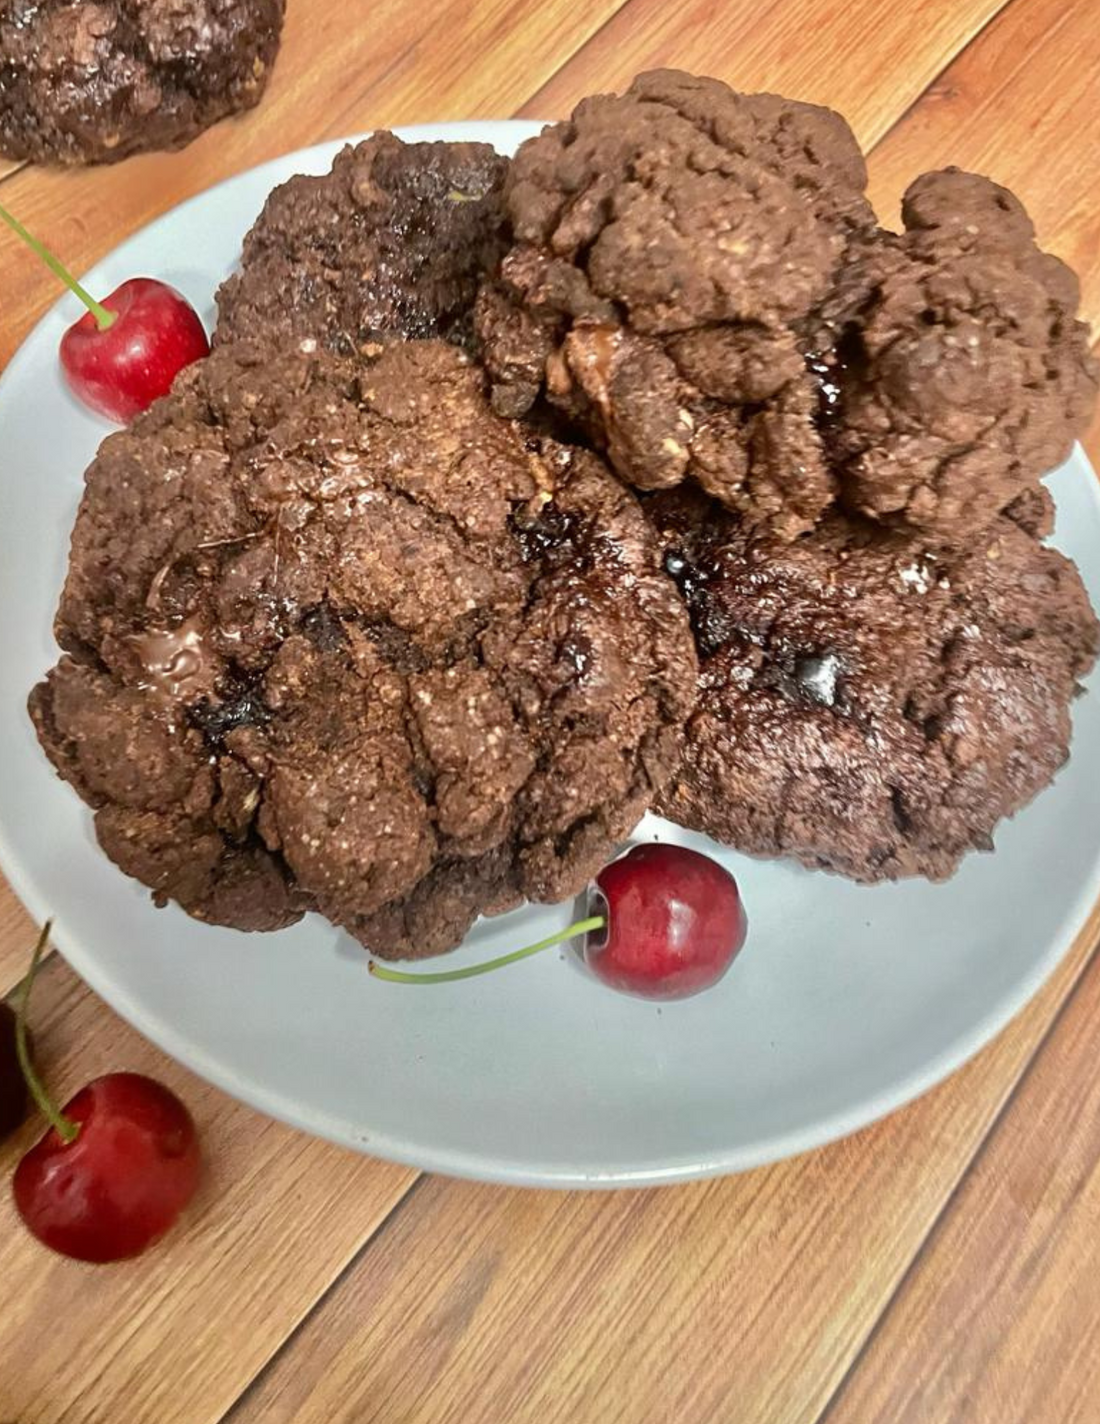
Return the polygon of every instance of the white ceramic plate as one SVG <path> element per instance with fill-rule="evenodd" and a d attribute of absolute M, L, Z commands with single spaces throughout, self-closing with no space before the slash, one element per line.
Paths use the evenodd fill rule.
<path fill-rule="evenodd" d="M 741 880 L 752 923 L 748 945 L 720 987 L 695 999 L 660 1007 L 615 995 L 554 951 L 495 975 L 435 988 L 402 988 L 371 979 L 363 950 L 316 916 L 276 936 L 249 936 L 199 925 L 173 907 L 161 912 L 96 850 L 88 812 L 50 770 L 25 716 L 26 692 L 56 657 L 50 630 L 84 469 L 107 428 L 68 397 L 58 376 L 57 340 L 78 311 L 67 298 L 36 329 L 0 380 L 0 849 L 5 871 L 35 916 L 55 916 L 57 944 L 78 972 L 139 1030 L 204 1077 L 276 1117 L 355 1148 L 438 1171 L 520 1183 L 586 1186 L 664 1182 L 745 1168 L 807 1149 L 868 1123 L 930 1087 L 986 1042 L 1032 995 L 1066 949 L 1100 892 L 1100 696 L 1077 701 L 1072 763 L 1051 789 L 997 835 L 996 855 L 971 857 L 952 882 L 860 888 L 836 878 L 717 852 Z M 126 242 L 88 277 L 90 288 L 105 292 L 130 275 L 156 275 L 174 283 L 211 319 L 214 293 L 271 186 L 296 172 L 326 170 L 339 144 L 325 144 L 246 173 L 181 206 Z M 1058 544 L 1077 561 L 1100 605 L 1100 496 L 1080 452 L 1051 480 L 1059 508 Z M 571 907 L 541 907 L 478 925 L 452 962 L 473 962 L 566 925 Z M 536 125 L 486 122 L 406 131 L 407 138 L 479 138 L 510 152 Z M 636 833 L 714 847 L 653 818 Z"/>

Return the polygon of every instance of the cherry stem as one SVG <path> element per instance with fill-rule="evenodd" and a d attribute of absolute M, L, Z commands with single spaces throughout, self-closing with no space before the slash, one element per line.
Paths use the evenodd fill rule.
<path fill-rule="evenodd" d="M 605 916 L 595 916 L 576 922 L 565 929 L 536 943 L 473 966 L 439 972 L 413 973 L 392 969 L 373 960 L 369 964 L 369 972 L 378 977 L 395 983 L 424 984 L 450 982 L 477 976 L 529 957 L 555 945 L 605 927 L 607 922 Z"/>
<path fill-rule="evenodd" d="M 0 217 L 41 259 L 79 299 L 93 316 L 100 331 L 106 331 L 117 319 L 118 313 L 109 310 L 91 296 L 69 271 L 40 240 L 34 237 L 13 214 L 0 204 Z"/>
<path fill-rule="evenodd" d="M 22 987 L 16 1026 L 16 1045 L 18 1062 L 29 1090 L 35 1102 L 64 1143 L 69 1144 L 76 1140 L 80 1130 L 80 1124 L 66 1118 L 56 1106 L 38 1075 L 31 1060 L 27 1042 L 27 1020 L 31 992 L 40 962 L 52 929 L 52 921 L 47 921 L 42 929 L 33 953 L 31 965 Z"/>

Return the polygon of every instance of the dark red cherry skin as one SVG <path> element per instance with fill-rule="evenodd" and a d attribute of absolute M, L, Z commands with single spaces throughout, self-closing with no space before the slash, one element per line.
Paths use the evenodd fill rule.
<path fill-rule="evenodd" d="M 676 999 L 693 995 L 715 984 L 725 973 L 745 940 L 748 923 L 735 879 L 719 864 L 703 854 L 676 845 L 648 844 L 636 847 L 598 872 L 591 896 L 593 913 L 603 913 L 608 921 L 605 929 L 588 933 L 583 950 L 586 964 L 603 982 L 621 991 L 653 999 Z"/>
<path fill-rule="evenodd" d="M 16 1049 L 16 1015 L 7 1003 L 0 1002 L 0 1142 L 22 1124 L 26 1116 L 28 1096 Z"/>
<path fill-rule="evenodd" d="M 171 1227 L 194 1196 L 199 1180 L 201 1161 L 196 1129 L 187 1108 L 169 1089 L 143 1075 L 121 1072 L 98 1078 L 79 1091 L 62 1111 L 66 1118 L 81 1125 L 77 1138 L 67 1145 L 53 1128 L 21 1160 L 13 1178 L 15 1206 L 28 1229 L 45 1245 L 61 1254 L 81 1261 L 103 1263 L 139 1255 Z"/>
<path fill-rule="evenodd" d="M 123 283 L 100 304 L 119 316 L 106 330 L 101 330 L 90 310 L 65 332 L 60 344 L 61 365 L 68 384 L 82 402 L 112 420 L 124 424 L 168 392 L 178 372 L 209 353 L 209 343 L 201 319 L 184 297 L 168 284 L 150 278 L 133 278 Z"/>

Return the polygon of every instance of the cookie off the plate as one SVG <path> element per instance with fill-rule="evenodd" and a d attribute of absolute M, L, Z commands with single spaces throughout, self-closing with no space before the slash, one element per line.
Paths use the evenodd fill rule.
<path fill-rule="evenodd" d="M 155 4 L 142 0 L 0 0 L 0 152 L 11 158 L 70 165 L 115 162 L 136 153 L 181 147 L 221 119 L 254 106 L 263 95 L 280 43 L 285 0 L 188 0 L 187 4 Z"/>

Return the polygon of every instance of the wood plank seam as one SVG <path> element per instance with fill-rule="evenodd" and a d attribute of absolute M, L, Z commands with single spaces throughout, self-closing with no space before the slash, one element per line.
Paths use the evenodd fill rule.
<path fill-rule="evenodd" d="M 418 48 L 420 37 L 416 37 L 397 53 L 388 64 L 372 82 L 371 88 L 384 86 Z M 344 108 L 332 117 L 334 122 L 338 119 L 342 125 L 345 118 L 358 111 L 362 106 L 362 95 L 354 95 Z M 353 128 L 352 133 L 359 132 L 358 128 Z M 370 125 L 363 132 L 371 131 Z"/>
<path fill-rule="evenodd" d="M 291 1348 L 317 1312 L 358 1267 L 362 1258 L 374 1243 L 393 1225 L 428 1179 L 428 1174 L 421 1171 L 372 1231 L 363 1241 L 341 1270 L 336 1274 L 293 1328 L 273 1351 L 220 1418 L 217 1424 L 228 1424 L 232 1417 L 258 1389 L 278 1360 Z"/>
<path fill-rule="evenodd" d="M 943 1229 L 954 1206 L 970 1176 L 991 1149 L 1000 1128 L 1036 1069 L 1043 1052 L 1058 1030 L 1093 964 L 1100 963 L 1100 939 L 1082 965 L 1072 985 L 1038 1041 L 1008 1094 L 993 1117 L 985 1134 L 978 1142 L 910 1260 L 878 1313 L 814 1424 L 827 1424 L 839 1406 L 843 1394 L 858 1372 L 867 1353 L 885 1325 L 894 1307 L 917 1272 L 935 1240 Z"/>
<path fill-rule="evenodd" d="M 1100 962 L 1094 962 L 1058 1031 L 1046 1047 L 1016 1109 L 1002 1125 L 939 1234 L 931 1240 L 926 1262 L 897 1304 L 844 1395 L 832 1424 L 863 1424 L 867 1420 L 989 1421 L 993 1424 L 1096 1424 L 1100 1385 L 1100 1079 L 1094 1072 L 1100 1011 Z"/>
<path fill-rule="evenodd" d="M 0 185 L 15 176 L 28 166 L 27 161 L 21 161 L 7 171 L 0 175 Z"/>
<path fill-rule="evenodd" d="M 965 43 L 947 57 L 941 70 L 889 125 L 867 152 L 871 153 L 908 119 L 913 112 L 934 92 L 937 86 L 951 67 L 992 25 L 998 21 L 1012 4 L 1020 3 L 1020 0 L 1002 0 L 996 11 L 990 14 L 986 19 L 967 39 Z"/>
<path fill-rule="evenodd" d="M 633 0 L 622 0 L 621 4 L 609 15 L 577 50 L 550 75 L 514 110 L 512 114 L 517 114 L 520 109 L 536 102 L 540 95 L 567 66 L 590 46 L 596 43 L 607 28 L 614 23 L 621 13 L 628 9 Z M 1012 3 L 1012 0 L 1004 0 L 1005 4 Z"/>

